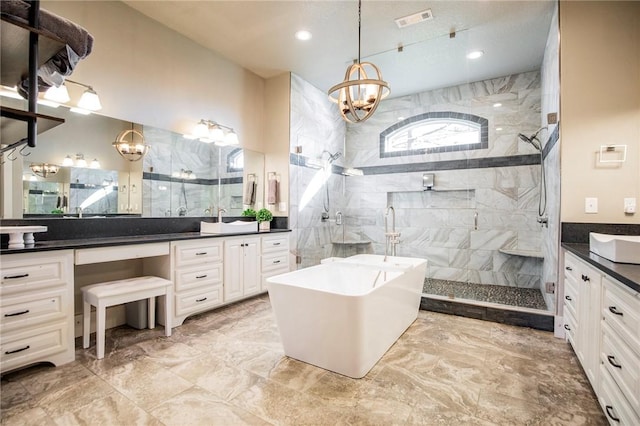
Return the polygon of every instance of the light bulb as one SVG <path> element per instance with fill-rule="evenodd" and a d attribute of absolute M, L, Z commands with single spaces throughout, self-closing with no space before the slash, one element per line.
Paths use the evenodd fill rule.
<path fill-rule="evenodd" d="M 102 104 L 101 106 L 100 100 L 96 92 L 89 88 L 82 95 L 78 103 L 78 107 L 91 111 L 96 111 L 102 109 Z"/>

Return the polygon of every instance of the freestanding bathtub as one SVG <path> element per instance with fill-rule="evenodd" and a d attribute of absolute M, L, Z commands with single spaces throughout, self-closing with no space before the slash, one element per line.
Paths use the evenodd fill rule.
<path fill-rule="evenodd" d="M 383 262 L 384 256 L 374 255 L 358 255 L 267 278 L 267 287 L 286 356 L 354 378 L 361 378 L 368 372 L 417 317 L 426 269 L 426 260 L 403 257 L 388 257 L 387 262 Z"/>

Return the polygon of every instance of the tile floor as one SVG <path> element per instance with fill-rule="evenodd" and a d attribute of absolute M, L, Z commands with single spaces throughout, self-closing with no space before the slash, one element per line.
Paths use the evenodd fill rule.
<path fill-rule="evenodd" d="M 551 333 L 420 310 L 419 317 L 364 379 L 355 380 L 284 357 L 267 295 L 260 297 L 188 319 L 169 339 L 162 336 L 162 328 L 139 330 L 122 327 L 108 331 L 107 354 L 104 360 L 95 360 L 95 346 L 84 351 L 77 340 L 76 362 L 61 367 L 37 366 L 4 375 L 1 383 L 2 425 L 118 425 L 242 425 L 246 424 L 337 425 L 548 425 L 605 425 L 606 421 L 573 352 L 565 342 L 554 338 Z"/>

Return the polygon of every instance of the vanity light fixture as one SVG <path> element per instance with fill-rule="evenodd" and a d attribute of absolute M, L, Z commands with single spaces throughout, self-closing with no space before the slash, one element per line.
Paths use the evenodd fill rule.
<path fill-rule="evenodd" d="M 64 83 L 58 87 L 52 86 L 44 93 L 44 99 L 61 104 L 65 104 L 71 100 L 66 84 L 67 83 L 72 83 L 84 87 L 85 89 L 77 103 L 77 108 L 72 106 L 71 111 L 87 115 L 92 111 L 97 111 L 103 108 L 98 96 L 94 89 L 90 86 L 67 78 Z"/>
<path fill-rule="evenodd" d="M 63 166 L 67 167 L 71 167 L 74 165 L 74 161 L 73 160 L 70 156 L 71 155 L 67 155 L 64 159 L 62 165 Z"/>
<path fill-rule="evenodd" d="M 112 144 L 121 156 L 129 161 L 138 161 L 145 155 L 146 155 L 150 147 L 145 141 L 143 134 L 136 130 L 130 129 L 122 132 L 117 136 L 115 141 Z M 124 138 L 128 135 L 131 135 L 131 140 L 129 141 Z M 134 140 L 137 135 L 138 141 Z"/>
<path fill-rule="evenodd" d="M 45 163 L 31 163 L 29 167 L 34 174 L 42 177 L 46 178 L 51 175 L 57 174 L 59 170 L 59 166 L 57 165 Z"/>
<path fill-rule="evenodd" d="M 239 143 L 238 137 L 233 128 L 221 124 L 211 120 L 201 119 L 199 123 L 195 126 L 193 133 L 184 135 L 185 139 L 197 139 L 205 143 L 215 143 L 215 145 L 221 146 L 238 145 Z"/>
<path fill-rule="evenodd" d="M 75 165 L 76 167 L 85 168 L 87 167 L 87 163 L 85 159 L 83 154 L 76 154 L 76 158 Z"/>
<path fill-rule="evenodd" d="M 91 162 L 89 167 L 93 169 L 98 169 L 100 168 L 100 164 L 96 157 Z"/>
<path fill-rule="evenodd" d="M 374 112 L 377 108 L 381 100 L 389 95 L 390 91 L 387 82 L 383 81 L 380 71 L 377 66 L 370 62 L 361 62 L 361 0 L 358 0 L 358 59 L 346 70 L 344 81 L 330 88 L 328 92 L 330 101 L 338 104 L 339 110 L 342 117 L 346 122 L 353 123 L 362 122 L 368 119 Z"/>

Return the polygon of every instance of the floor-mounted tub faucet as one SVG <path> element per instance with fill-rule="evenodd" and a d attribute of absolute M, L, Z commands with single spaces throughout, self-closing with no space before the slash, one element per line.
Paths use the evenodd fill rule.
<path fill-rule="evenodd" d="M 391 256 L 396 256 L 396 247 L 399 242 L 400 233 L 395 231 L 395 210 L 393 206 L 390 206 L 386 209 L 384 217 L 385 229 L 385 236 L 386 240 L 385 247 L 385 254 L 384 261 L 388 260 L 387 259 L 388 249 L 390 245 L 391 251 Z M 393 212 L 392 213 L 392 229 L 389 233 L 388 224 L 388 219 L 389 211 Z"/>

